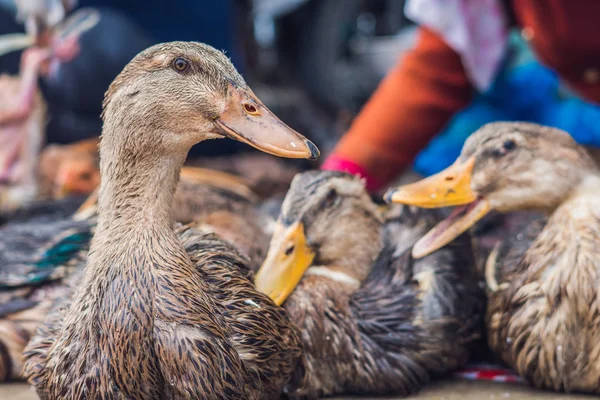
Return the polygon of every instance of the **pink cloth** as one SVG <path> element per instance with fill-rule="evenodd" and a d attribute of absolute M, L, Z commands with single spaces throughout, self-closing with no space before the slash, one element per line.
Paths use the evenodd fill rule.
<path fill-rule="evenodd" d="M 366 189 L 371 192 L 378 190 L 383 186 L 377 179 L 369 174 L 368 171 L 359 165 L 353 162 L 334 155 L 330 155 L 321 166 L 321 170 L 329 170 L 345 172 L 354 175 L 358 176 L 365 180 Z"/>
<path fill-rule="evenodd" d="M 408 0 L 405 7 L 405 12 L 408 17 L 420 25 L 425 26 L 441 35 L 447 43 L 451 47 L 460 55 L 466 72 L 475 88 L 480 91 L 486 91 L 493 82 L 505 54 L 508 41 L 508 20 L 500 0 Z"/>

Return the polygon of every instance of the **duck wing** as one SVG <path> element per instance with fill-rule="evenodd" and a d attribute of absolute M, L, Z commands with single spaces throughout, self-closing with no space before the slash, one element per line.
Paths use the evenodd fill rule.
<path fill-rule="evenodd" d="M 256 290 L 253 283 L 254 274 L 246 258 L 237 251 L 234 246 L 211 234 L 201 235 L 192 228 L 184 228 L 179 235 L 186 250 L 202 279 L 209 286 L 208 295 L 215 300 L 216 308 L 228 329 L 228 339 L 243 362 L 246 373 L 244 377 L 246 392 L 258 394 L 257 398 L 269 399 L 278 397 L 292 376 L 302 353 L 302 347 L 299 330 L 292 324 L 283 308 L 276 306 L 269 297 Z"/>
<path fill-rule="evenodd" d="M 23 366 L 23 350 L 38 326 L 44 320 L 54 301 L 68 295 L 70 291 L 65 281 L 70 278 L 78 262 L 84 259 L 92 236 L 93 221 L 76 221 L 66 216 L 77 207 L 78 203 L 67 201 L 56 203 L 39 203 L 35 207 L 20 211 L 7 223 L 0 227 L 0 381 L 21 378 Z"/>
<path fill-rule="evenodd" d="M 368 278 L 351 299 L 351 306 L 358 325 L 365 353 L 369 354 L 368 367 L 379 372 L 372 374 L 388 385 L 387 391 L 407 394 L 428 380 L 432 373 L 441 373 L 454 369 L 466 361 L 470 344 L 478 338 L 482 328 L 485 305 L 482 281 L 476 271 L 469 239 L 465 234 L 448 246 L 420 260 L 414 260 L 409 253 L 415 240 L 430 229 L 439 217 L 428 210 L 417 210 L 406 207 L 399 214 L 388 220 L 386 242 Z"/>

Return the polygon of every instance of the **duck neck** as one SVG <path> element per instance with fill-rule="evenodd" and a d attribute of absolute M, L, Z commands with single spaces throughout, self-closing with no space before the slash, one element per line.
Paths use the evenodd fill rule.
<path fill-rule="evenodd" d="M 544 231 L 545 234 L 540 235 L 542 245 L 548 246 L 550 255 L 557 253 L 552 250 L 553 246 L 564 246 L 570 243 L 576 248 L 579 247 L 578 240 L 586 240 L 599 241 L 596 235 L 587 235 L 591 231 L 587 228 L 600 223 L 600 212 L 597 206 L 600 196 L 600 174 L 596 173 L 589 173 L 582 177 L 581 181 L 572 189 L 569 195 L 555 208 L 549 211 L 549 219 Z"/>
<path fill-rule="evenodd" d="M 569 298 L 578 305 L 573 308 L 578 311 L 589 309 L 589 305 L 595 301 L 595 291 L 580 291 L 582 282 L 589 282 L 593 280 L 600 263 L 594 255 L 595 250 L 600 246 L 600 236 L 597 228 L 600 224 L 600 210 L 597 205 L 600 199 L 600 176 L 596 174 L 589 174 L 575 187 L 571 194 L 551 215 L 544 228 L 538 235 L 525 254 L 524 262 L 518 264 L 518 271 L 533 277 L 542 277 L 542 289 L 549 298 Z M 566 293 L 562 290 L 569 289 Z"/>
<path fill-rule="evenodd" d="M 574 189 L 571 194 L 563 204 L 568 204 L 571 202 L 578 201 L 587 198 L 591 198 L 600 199 L 600 173 L 597 169 L 585 174 L 581 181 Z"/>
<path fill-rule="evenodd" d="M 107 117 L 100 145 L 100 157 L 101 184 L 98 201 L 98 221 L 96 237 L 127 243 L 131 240 L 139 240 L 139 234 L 166 237 L 173 237 L 171 212 L 173 196 L 178 182 L 180 170 L 187 154 L 186 149 L 176 149 L 180 151 L 165 151 L 165 147 L 160 142 L 161 132 L 153 132 L 148 124 L 138 123 L 121 118 L 114 121 Z M 142 128 L 143 132 L 136 132 Z"/>
<path fill-rule="evenodd" d="M 141 157 L 121 162 L 117 165 L 111 161 L 103 162 L 101 167 L 102 179 L 98 202 L 99 217 L 98 222 L 98 232 L 101 233 L 104 229 L 113 230 L 121 228 L 130 233 L 135 230 L 141 230 L 161 228 L 171 230 L 172 223 L 171 212 L 171 206 L 175 189 L 178 181 L 179 171 L 183 163 L 184 158 L 171 157 L 146 163 Z M 128 224 L 114 224 L 119 220 L 126 221 Z"/>

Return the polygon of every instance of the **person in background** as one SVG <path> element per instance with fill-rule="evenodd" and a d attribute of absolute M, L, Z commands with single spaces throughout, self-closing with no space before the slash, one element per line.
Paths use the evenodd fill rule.
<path fill-rule="evenodd" d="M 507 87 L 500 85 L 493 86 L 496 77 L 501 76 L 508 56 L 510 27 L 517 27 L 549 74 L 560 78 L 570 93 L 575 93 L 586 102 L 584 107 L 574 107 L 571 101 L 561 115 L 554 104 L 547 104 L 543 111 L 535 113 L 525 107 L 519 119 L 528 119 L 564 128 L 593 126 L 600 116 L 599 108 L 596 104 L 600 102 L 600 38 L 597 34 L 596 17 L 600 11 L 600 3 L 581 0 L 408 0 L 406 8 L 407 16 L 420 25 L 417 45 L 408 53 L 388 75 L 359 114 L 348 131 L 322 165 L 321 169 L 340 170 L 362 176 L 366 181 L 368 189 L 374 191 L 380 190 L 411 164 L 417 155 L 426 145 L 437 134 L 480 94 Z M 529 93 L 505 92 L 505 104 L 518 109 L 519 101 L 531 95 L 547 93 L 547 78 L 540 86 L 522 85 Z M 480 120 L 506 119 L 519 114 L 493 111 Z M 600 133 L 589 131 L 581 140 L 587 144 L 600 144 Z M 521 76 L 520 83 L 529 82 Z M 508 85 L 509 89 L 514 90 L 516 85 Z M 445 165 L 437 165 L 435 169 L 441 169 Z M 424 171 L 431 174 L 436 170 Z"/>
<path fill-rule="evenodd" d="M 47 129 L 47 140 L 51 143 L 70 143 L 96 136 L 100 133 L 102 124 L 100 117 L 104 94 L 111 82 L 129 61 L 139 52 L 156 43 L 179 40 L 191 40 L 202 41 L 227 51 L 239 68 L 241 63 L 235 49 L 232 32 L 233 0 L 218 1 L 204 0 L 183 0 L 176 3 L 170 3 L 159 0 L 132 0 L 128 1 L 112 0 L 69 0 L 76 5 L 73 12 L 85 7 L 92 7 L 98 10 L 100 17 L 99 23 L 79 39 L 79 53 L 72 61 L 61 64 L 52 76 L 41 79 L 40 86 L 47 103 L 50 117 Z M 0 27 L 0 34 L 23 31 L 23 27 L 12 24 Z M 14 19 L 16 15 L 0 7 L 0 21 Z M 2 71 L 16 71 L 16 67 L 2 62 Z M 220 152 L 219 148 L 202 146 L 208 152 Z M 14 63 L 18 60 L 17 54 L 10 54 L 10 60 Z"/>

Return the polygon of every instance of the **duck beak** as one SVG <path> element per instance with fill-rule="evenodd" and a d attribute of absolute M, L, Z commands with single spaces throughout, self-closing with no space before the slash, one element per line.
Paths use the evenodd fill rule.
<path fill-rule="evenodd" d="M 55 178 L 53 194 L 56 199 L 61 199 L 66 197 L 78 191 L 74 182 L 74 173 L 68 168 L 62 167 L 64 168 L 60 168 Z"/>
<path fill-rule="evenodd" d="M 255 285 L 258 290 L 268 295 L 277 305 L 281 305 L 293 291 L 300 281 L 304 273 L 311 264 L 315 257 L 314 253 L 307 244 L 303 223 L 297 222 L 288 227 L 280 223 L 277 224 L 266 259 L 259 270 L 255 278 Z"/>
<path fill-rule="evenodd" d="M 386 202 L 413 205 L 424 208 L 439 208 L 443 207 L 467 204 L 475 200 L 476 196 L 471 188 L 471 180 L 475 159 L 473 158 L 463 162 L 458 161 L 446 169 L 436 174 L 417 182 L 389 190 L 384 196 Z"/>
<path fill-rule="evenodd" d="M 230 85 L 230 99 L 224 111 L 215 121 L 219 134 L 243 142 L 264 152 L 286 158 L 301 158 L 316 160 L 320 154 L 318 148 L 309 140 L 289 127 L 273 114 L 256 96 L 249 88 L 245 89 Z"/>
<path fill-rule="evenodd" d="M 452 241 L 472 226 L 492 209 L 486 199 L 477 196 L 471 188 L 471 182 L 475 159 L 472 158 L 464 162 L 458 161 L 444 171 L 412 184 L 389 190 L 385 196 L 385 201 L 417 206 L 424 208 L 438 208 L 450 206 L 461 206 L 453 210 L 449 217 L 443 220 L 417 242 L 413 247 L 412 254 L 414 258 L 421 258 L 439 249 Z"/>

